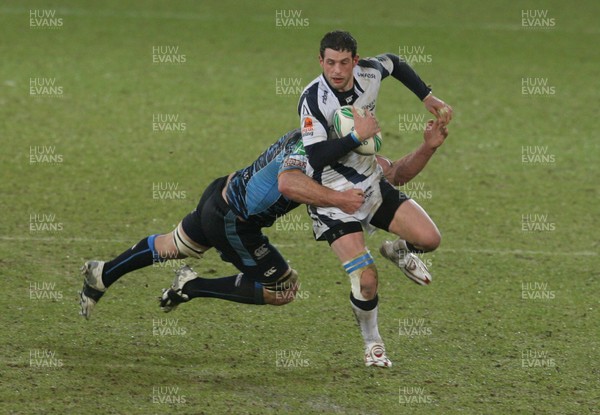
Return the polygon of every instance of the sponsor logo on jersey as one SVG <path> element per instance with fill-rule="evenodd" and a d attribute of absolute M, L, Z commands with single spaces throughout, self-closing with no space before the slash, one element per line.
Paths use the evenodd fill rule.
<path fill-rule="evenodd" d="M 302 141 L 298 141 L 296 145 L 293 150 L 293 153 L 299 155 L 306 155 L 305 149 Z"/>
<path fill-rule="evenodd" d="M 259 260 L 263 258 L 267 255 L 269 254 L 270 250 L 263 244 L 254 251 L 254 256 L 255 256 L 257 260 Z"/>
<path fill-rule="evenodd" d="M 283 164 L 283 168 L 299 168 L 303 170 L 306 168 L 306 162 L 303 161 L 295 158 L 289 157 L 284 160 Z"/>
<path fill-rule="evenodd" d="M 302 131 L 302 135 L 303 137 L 308 136 L 312 136 L 313 134 L 313 123 L 311 118 L 307 116 L 304 120 Z"/>
<path fill-rule="evenodd" d="M 376 75 L 372 73 L 367 73 L 361 72 L 357 74 L 359 75 L 358 76 L 363 78 L 374 79 L 376 78 Z"/>
<path fill-rule="evenodd" d="M 322 104 L 325 105 L 327 101 L 328 97 L 328 92 L 329 91 L 325 90 L 323 92 L 322 100 Z"/>
<path fill-rule="evenodd" d="M 365 110 L 369 110 L 370 112 L 374 112 L 375 106 L 375 102 L 374 100 L 370 102 L 362 107 Z"/>

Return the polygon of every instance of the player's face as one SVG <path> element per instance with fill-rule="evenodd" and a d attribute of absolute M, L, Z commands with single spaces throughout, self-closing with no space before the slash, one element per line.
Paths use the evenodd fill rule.
<path fill-rule="evenodd" d="M 349 91 L 353 86 L 353 67 L 357 64 L 359 59 L 358 55 L 352 57 L 352 53 L 348 51 L 338 51 L 329 48 L 325 49 L 323 57 L 319 56 L 319 61 L 326 79 L 333 88 L 341 92 Z"/>

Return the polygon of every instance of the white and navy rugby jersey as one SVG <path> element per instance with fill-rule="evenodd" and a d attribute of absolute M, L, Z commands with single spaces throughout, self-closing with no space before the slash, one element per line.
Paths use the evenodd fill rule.
<path fill-rule="evenodd" d="M 297 207 L 299 204 L 288 199 L 281 194 L 278 189 L 278 175 L 285 170 L 294 169 L 300 169 L 304 174 L 307 161 L 302 143 L 300 130 L 296 129 L 289 132 L 280 138 L 266 150 L 249 166 L 235 172 L 230 181 L 226 194 L 229 205 L 234 213 L 245 220 L 256 224 L 262 227 L 270 227 L 277 218 Z"/>
<path fill-rule="evenodd" d="M 333 113 L 343 105 L 352 105 L 375 112 L 377 99 L 381 81 L 390 75 L 399 80 L 422 100 L 432 91 L 407 64 L 397 56 L 392 54 L 383 54 L 372 58 L 361 59 L 353 69 L 354 77 L 353 88 L 345 93 L 333 89 L 322 74 L 308 85 L 301 96 L 298 107 L 301 122 L 303 143 L 308 159 L 307 174 L 323 185 L 338 190 L 344 190 L 354 187 L 365 189 L 380 178 L 380 170 L 374 156 L 364 156 L 349 150 L 359 147 L 349 135 L 341 139 L 328 140 L 333 134 Z"/>

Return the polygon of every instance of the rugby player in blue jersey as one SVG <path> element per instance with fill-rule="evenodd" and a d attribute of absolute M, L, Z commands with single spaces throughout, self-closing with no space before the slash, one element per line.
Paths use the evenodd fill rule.
<path fill-rule="evenodd" d="M 212 182 L 204 192 L 196 209 L 186 216 L 171 233 L 148 236 L 110 261 L 89 261 L 81 268 L 84 279 L 83 288 L 80 294 L 81 315 L 89 318 L 94 307 L 110 286 L 127 273 L 165 260 L 190 257 L 201 258 L 204 252 L 213 247 L 218 250 L 223 260 L 230 262 L 239 270 L 239 274 L 221 278 L 202 279 L 188 265 L 179 269 L 171 288 L 163 293 L 161 304 L 164 311 L 170 311 L 180 303 L 195 297 L 214 297 L 241 303 L 282 305 L 292 301 L 297 288 L 298 275 L 262 232 L 261 228 L 271 226 L 276 219 L 303 203 L 319 206 L 335 206 L 350 213 L 358 209 L 363 201 L 362 191 L 355 189 L 340 192 L 321 186 L 304 174 L 306 163 L 300 130 L 296 129 L 283 136 L 272 145 L 249 166 Z"/>

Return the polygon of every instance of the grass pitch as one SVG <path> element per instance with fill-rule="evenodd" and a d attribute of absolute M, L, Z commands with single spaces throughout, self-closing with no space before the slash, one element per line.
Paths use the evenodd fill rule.
<path fill-rule="evenodd" d="M 328 2 L 130 1 L 87 2 L 4 1 L 0 7 L 3 40 L 0 44 L 1 191 L 0 265 L 2 297 L 0 412 L 9 414 L 72 413 L 117 414 L 181 413 L 474 414 L 576 414 L 599 413 L 598 327 L 598 141 L 594 126 L 599 56 L 598 3 L 590 0 L 574 6 L 557 1 L 489 4 L 467 0 L 421 4 L 410 2 Z M 89 258 L 109 259 L 148 234 L 169 231 L 196 203 L 201 191 L 214 178 L 246 165 L 281 134 L 297 125 L 296 104 L 300 90 L 318 74 L 318 42 L 324 33 L 340 27 L 354 33 L 363 57 L 389 51 L 410 56 L 419 75 L 456 110 L 449 137 L 425 171 L 404 189 L 423 205 L 443 232 L 442 248 L 424 258 L 435 277 L 431 287 L 417 287 L 377 255 L 380 272 L 380 329 L 394 367 L 388 371 L 362 367 L 362 341 L 348 305 L 348 279 L 325 243 L 314 243 L 305 212 L 301 207 L 267 232 L 300 273 L 302 284 L 298 301 L 281 308 L 244 306 L 216 300 L 196 300 L 167 316 L 160 312 L 154 298 L 170 283 L 174 264 L 137 271 L 113 286 L 87 322 L 77 315 L 78 267 Z M 421 125 L 429 116 L 415 97 L 394 79 L 384 81 L 377 111 L 384 134 L 383 154 L 396 158 L 415 148 L 421 140 Z M 212 252 L 201 261 L 189 261 L 202 276 L 232 275 L 235 271 Z M 374 253 L 386 234 L 378 232 L 367 243 Z"/>

